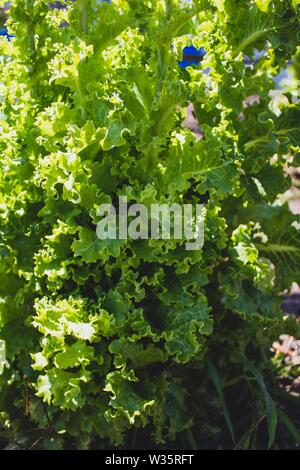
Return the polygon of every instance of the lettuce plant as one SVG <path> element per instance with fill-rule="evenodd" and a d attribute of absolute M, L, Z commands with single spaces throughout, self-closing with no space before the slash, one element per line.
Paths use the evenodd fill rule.
<path fill-rule="evenodd" d="M 289 420 L 283 391 L 277 390 L 270 349 L 273 340 L 281 333 L 298 332 L 296 323 L 280 313 L 281 295 L 300 277 L 299 216 L 291 214 L 283 195 L 289 187 L 288 168 L 300 165 L 299 140 L 299 4 L 299 0 L 162 0 L 64 1 L 65 8 L 52 8 L 43 0 L 12 0 L 7 25 L 11 41 L 1 37 L 0 194 L 0 400 L 1 436 L 24 448 L 39 447 L 45 449 L 175 446 L 185 448 L 276 447 L 282 435 L 292 447 L 299 437 L 295 425 Z M 97 207 L 102 203 L 113 203 L 121 196 L 143 205 L 205 202 L 205 242 L 203 250 L 186 252 L 183 240 L 99 240 L 96 235 Z M 289 62 L 294 69 L 294 80 L 287 91 L 274 90 L 274 78 Z M 191 102 L 204 136 L 197 140 L 192 131 L 183 127 L 184 110 Z M 180 67 L 183 49 L 201 51 L 202 62 Z M 251 65 L 244 57 L 252 57 L 255 49 L 265 52 Z"/>

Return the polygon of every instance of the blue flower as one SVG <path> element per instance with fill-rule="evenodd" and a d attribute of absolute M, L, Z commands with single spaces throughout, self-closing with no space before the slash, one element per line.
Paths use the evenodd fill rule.
<path fill-rule="evenodd" d="M 0 36 L 6 37 L 9 42 L 11 38 L 16 37 L 13 35 L 9 35 L 6 27 L 2 27 L 4 28 L 0 28 Z"/>
<path fill-rule="evenodd" d="M 67 7 L 68 6 L 63 3 L 64 2 L 58 1 L 54 1 L 52 2 L 48 2 L 48 7 L 52 9 L 57 9 L 61 10 L 62 9 L 66 9 Z"/>
<path fill-rule="evenodd" d="M 183 50 L 183 60 L 179 62 L 179 66 L 184 69 L 189 66 L 194 65 L 199 65 L 200 63 L 203 59 L 206 54 L 204 47 L 201 47 L 198 49 L 192 45 L 193 46 L 186 46 Z"/>
<path fill-rule="evenodd" d="M 57 9 L 61 10 L 62 9 L 66 9 L 67 7 L 67 6 L 64 1 L 51 1 L 53 2 L 48 2 L 48 4 L 49 8 L 53 9 Z M 105 2 L 110 3 L 111 3 L 111 0 L 96 0 L 96 3 L 101 4 Z M 71 0 L 74 2 L 77 0 Z"/>

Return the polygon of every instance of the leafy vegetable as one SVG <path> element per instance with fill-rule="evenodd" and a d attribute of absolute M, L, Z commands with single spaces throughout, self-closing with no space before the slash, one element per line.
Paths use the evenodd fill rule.
<path fill-rule="evenodd" d="M 264 447 L 267 443 L 258 436 L 267 416 L 269 448 L 278 446 L 277 433 L 283 425 L 289 429 L 292 447 L 298 439 L 297 431 L 281 413 L 278 425 L 273 397 L 278 401 L 269 347 L 279 333 L 292 331 L 295 336 L 300 331 L 294 320 L 281 317 L 281 295 L 300 275 L 299 250 L 299 216 L 291 214 L 287 203 L 277 197 L 290 187 L 285 170 L 299 161 L 299 104 L 293 91 L 274 96 L 274 77 L 292 60 L 296 71 L 299 46 L 299 1 L 199 0 L 188 2 L 163 0 L 63 1 L 63 8 L 50 8 L 45 0 L 12 0 L 6 25 L 8 33 L 1 38 L 0 195 L 0 421 L 6 433 L 23 448 L 100 448 L 165 445 L 224 448 L 231 448 L 234 437 L 245 448 Z M 197 203 L 205 199 L 205 249 L 187 252 L 182 240 L 99 240 L 96 235 L 97 209 L 101 203 L 113 203 L 121 196 L 127 196 L 128 204 Z M 182 125 L 184 110 L 190 102 L 204 138 L 200 139 Z M 266 51 L 252 64 L 246 64 L 245 55 L 252 57 L 255 49 Z M 252 383 L 242 356 L 253 363 Z"/>

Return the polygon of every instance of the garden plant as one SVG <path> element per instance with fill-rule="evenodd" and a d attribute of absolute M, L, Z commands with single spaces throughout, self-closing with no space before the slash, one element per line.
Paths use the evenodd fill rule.
<path fill-rule="evenodd" d="M 99 449 L 126 448 L 237 449 L 296 448 L 300 442 L 300 399 L 279 386 L 280 365 L 270 347 L 282 333 L 299 338 L 299 322 L 281 312 L 282 297 L 300 277 L 300 217 L 292 214 L 284 195 L 290 186 L 289 169 L 300 166 L 299 88 L 300 72 L 300 0 L 133 0 L 48 2 L 44 0 L 12 0 L 6 23 L 7 33 L 0 38 L 0 150 L 0 445 L 26 449 Z M 204 204 L 204 248 L 187 252 L 184 240 L 168 239 L 102 240 L 97 237 L 98 207 L 101 203 L 115 204 L 122 195 L 131 204 Z M 191 104 L 201 135 L 183 125 L 186 109 Z M 284 90 L 277 89 L 273 79 L 286 67 L 292 76 Z"/>

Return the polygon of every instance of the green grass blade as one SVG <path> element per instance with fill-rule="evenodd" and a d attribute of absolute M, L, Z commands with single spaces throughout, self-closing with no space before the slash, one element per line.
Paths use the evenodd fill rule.
<path fill-rule="evenodd" d="M 232 423 L 229 412 L 226 402 L 220 377 L 218 372 L 213 363 L 208 358 L 207 362 L 207 366 L 209 374 L 218 393 L 220 401 L 223 411 L 225 420 L 232 439 L 235 444 L 235 437 L 233 428 Z"/>
<path fill-rule="evenodd" d="M 278 417 L 289 433 L 291 437 L 295 440 L 296 443 L 300 445 L 300 433 L 297 429 L 292 421 L 286 413 L 285 413 L 280 409 L 278 409 Z"/>
<path fill-rule="evenodd" d="M 268 450 L 272 447 L 276 436 L 276 432 L 278 419 L 276 406 L 267 389 L 262 375 L 260 371 L 259 371 L 254 367 L 248 363 L 248 368 L 253 374 L 262 392 L 266 408 L 266 412 L 268 429 Z"/>

